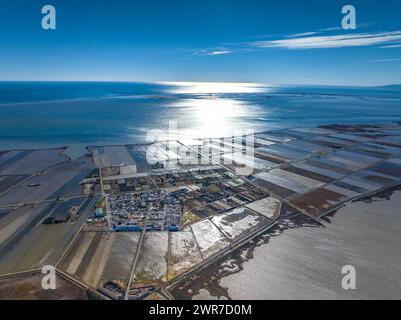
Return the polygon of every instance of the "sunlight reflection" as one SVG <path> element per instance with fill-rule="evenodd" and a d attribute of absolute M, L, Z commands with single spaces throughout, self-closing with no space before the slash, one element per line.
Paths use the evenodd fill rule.
<path fill-rule="evenodd" d="M 213 94 L 236 93 L 257 93 L 268 92 L 269 90 L 268 86 L 264 84 L 244 83 L 228 83 L 206 82 L 166 82 L 162 84 L 177 86 L 169 91 L 172 93 L 177 94 Z"/>
<path fill-rule="evenodd" d="M 186 114 L 185 118 L 189 119 L 190 125 L 186 129 L 186 133 L 194 137 L 214 137 L 231 135 L 234 129 L 245 129 L 246 125 L 246 118 L 255 116 L 258 112 L 258 106 L 252 106 L 242 101 L 228 98 L 208 97 L 210 98 L 186 99 L 177 102 L 174 107 L 182 108 L 184 113 Z"/>

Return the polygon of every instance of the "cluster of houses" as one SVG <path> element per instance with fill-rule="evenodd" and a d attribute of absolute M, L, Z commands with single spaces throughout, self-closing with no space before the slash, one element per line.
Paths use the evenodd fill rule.
<path fill-rule="evenodd" d="M 143 193 L 124 192 L 106 196 L 107 210 L 112 228 L 116 231 L 141 231 L 145 229 L 148 231 L 160 231 L 164 230 L 173 231 L 178 231 L 179 229 L 182 211 L 182 205 L 180 200 L 175 196 L 167 192 L 161 191 L 141 192 Z"/>

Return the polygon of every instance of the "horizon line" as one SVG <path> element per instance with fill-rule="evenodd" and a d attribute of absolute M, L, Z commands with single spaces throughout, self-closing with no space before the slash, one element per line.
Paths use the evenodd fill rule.
<path fill-rule="evenodd" d="M 204 84 L 208 85 L 219 84 L 226 84 L 254 86 L 279 87 L 308 86 L 317 87 L 344 87 L 363 88 L 382 87 L 397 86 L 401 86 L 401 83 L 376 84 L 368 85 L 357 84 L 353 85 L 349 84 L 318 84 L 312 83 L 304 84 L 306 83 L 281 84 L 257 82 L 229 81 L 150 81 L 128 80 L 36 80 L 14 80 L 0 79 L 0 83 L 9 82 L 18 82 L 22 83 L 25 82 L 48 83 L 56 82 L 63 83 L 131 83 L 153 84 L 168 85 L 189 85 Z"/>

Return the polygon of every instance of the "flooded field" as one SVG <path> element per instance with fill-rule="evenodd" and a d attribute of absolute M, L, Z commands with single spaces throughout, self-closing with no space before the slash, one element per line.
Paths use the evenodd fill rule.
<path fill-rule="evenodd" d="M 16 150 L 0 152 L 0 274 L 30 270 L 40 268 L 47 264 L 55 265 L 93 209 L 99 197 L 95 195 L 93 185 L 86 189 L 81 182 L 86 178 L 91 176 L 95 168 L 91 158 L 86 156 L 73 161 L 63 154 L 65 148 L 57 149 L 29 150 L 22 151 Z"/>
<path fill-rule="evenodd" d="M 171 233 L 170 238 L 170 249 L 169 272 L 169 278 L 172 278 L 181 273 L 191 268 L 202 261 L 202 257 L 200 251 L 193 233 L 191 227 L 185 227 L 181 232 Z"/>
<path fill-rule="evenodd" d="M 236 238 L 243 234 L 244 232 L 248 231 L 248 232 L 261 223 L 265 220 L 264 217 L 244 208 L 238 208 L 224 214 L 214 216 L 211 220 L 215 226 L 217 226 L 220 230 L 227 238 L 232 239 Z"/>
<path fill-rule="evenodd" d="M 256 212 L 268 218 L 273 220 L 279 216 L 280 212 L 281 202 L 276 199 L 272 197 L 267 197 L 265 198 L 264 198 L 248 204 L 244 207 L 251 209 Z"/>
<path fill-rule="evenodd" d="M 202 256 L 204 259 L 215 253 L 219 251 L 228 245 L 228 241 L 225 237 L 219 230 L 211 221 L 207 219 L 192 225 L 192 230 L 194 234 Z"/>
<path fill-rule="evenodd" d="M 18 208 L 14 211 L 8 214 L 6 218 L 0 220 L 0 228 L 4 228 L 0 238 L 0 244 L 0 274 L 28 270 L 39 268 L 47 264 L 55 265 L 79 229 L 93 209 L 92 209 L 98 198 L 93 196 L 82 203 L 74 221 L 57 224 L 42 224 L 43 220 L 54 212 L 57 212 L 60 203 L 54 202 L 31 206 L 26 206 Z M 65 215 L 65 209 L 61 212 Z"/>
<path fill-rule="evenodd" d="M 140 234 L 136 233 L 93 232 L 81 232 L 72 244 L 68 251 L 58 266 L 59 269 L 73 276 L 93 288 L 97 288 L 100 282 L 114 281 L 123 285 L 127 284 L 131 267 L 137 248 Z"/>
<path fill-rule="evenodd" d="M 62 163 L 70 159 L 63 154 L 65 148 L 60 148 L 58 149 L 30 150 L 19 150 L 5 151 L 0 153 L 0 175 L 19 175 L 39 173 L 51 166 Z"/>
<path fill-rule="evenodd" d="M 151 282 L 165 281 L 167 273 L 168 245 L 168 232 L 162 232 L 160 233 L 150 233 L 146 234 L 144 240 L 140 253 L 138 262 L 135 269 L 135 275 L 134 282 L 138 282 L 142 283 Z"/>

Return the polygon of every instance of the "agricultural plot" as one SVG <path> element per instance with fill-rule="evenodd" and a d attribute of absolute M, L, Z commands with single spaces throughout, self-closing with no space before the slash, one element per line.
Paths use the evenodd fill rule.
<path fill-rule="evenodd" d="M 216 253 L 227 246 L 229 243 L 227 239 L 210 220 L 206 219 L 196 223 L 191 226 L 197 243 L 200 249 L 201 254 L 203 259 L 207 258 L 212 255 Z"/>
<path fill-rule="evenodd" d="M 170 233 L 170 243 L 169 241 L 170 249 L 168 279 L 173 278 L 178 275 L 194 266 L 202 261 L 202 259 L 196 240 L 192 231 L 191 227 L 187 227 L 182 230 L 178 232 Z"/>
<path fill-rule="evenodd" d="M 312 155 L 310 151 L 306 151 L 302 149 L 297 149 L 286 144 L 275 144 L 270 146 L 259 148 L 258 151 L 261 152 L 278 156 L 287 160 L 287 161 L 304 159 Z"/>
<path fill-rule="evenodd" d="M 0 299 L 3 300 L 84 300 L 88 299 L 86 291 L 62 277 L 58 275 L 56 289 L 54 290 L 47 290 L 43 289 L 42 284 L 43 274 L 40 272 L 32 272 L 24 274 L 12 276 L 0 279 Z"/>
<path fill-rule="evenodd" d="M 317 154 L 328 153 L 333 151 L 333 148 L 317 144 L 307 140 L 296 140 L 288 143 L 286 144 L 290 147 L 300 150 L 307 150 L 310 154 L 314 153 Z"/>
<path fill-rule="evenodd" d="M 63 154 L 65 148 L 60 148 L 58 149 L 30 150 L 14 151 L 5 151 L 0 154 L 0 175 L 22 175 L 39 173 L 52 166 L 69 161 L 69 158 Z"/>
<path fill-rule="evenodd" d="M 273 171 L 256 174 L 256 177 L 263 180 L 273 186 L 270 188 L 266 185 L 268 191 L 278 194 L 279 196 L 288 197 L 298 193 L 301 194 L 318 187 L 324 184 L 319 181 L 315 180 L 286 171 L 278 169 L 274 169 Z M 290 190 L 289 194 L 281 190 Z"/>
<path fill-rule="evenodd" d="M 43 222 L 52 215 L 65 217 L 65 210 L 69 210 L 68 207 L 63 207 L 66 203 L 58 202 L 43 203 L 38 205 L 25 206 L 17 208 L 0 221 L 0 227 L 5 232 L 1 232 L 0 257 L 0 274 L 34 269 L 39 268 L 47 264 L 55 265 L 58 260 L 66 249 L 81 226 L 92 212 L 98 197 L 90 197 L 82 199 L 77 209 L 74 213 L 74 217 L 67 222 L 51 224 L 44 224 Z"/>
<path fill-rule="evenodd" d="M 274 218 L 278 217 L 281 205 L 280 201 L 272 197 L 267 197 L 250 203 L 245 206 L 246 207 L 270 219 L 274 219 Z"/>
<path fill-rule="evenodd" d="M 310 141 L 325 146 L 336 149 L 344 148 L 352 145 L 356 143 L 355 142 L 338 138 L 336 138 L 329 136 L 316 136 L 318 137 L 311 138 Z"/>
<path fill-rule="evenodd" d="M 129 273 L 137 248 L 139 240 L 139 234 L 134 233 L 86 232 L 80 232 L 61 261 L 58 267 L 65 272 L 80 280 L 92 288 L 97 288 L 98 285 L 111 281 L 118 283 L 124 286 L 128 283 Z"/>
<path fill-rule="evenodd" d="M 341 162 L 329 159 L 326 157 L 320 157 L 318 158 L 312 159 L 306 162 L 307 164 L 329 171 L 336 173 L 340 176 L 344 176 L 348 174 L 352 173 L 352 169 L 345 168 Z"/>
<path fill-rule="evenodd" d="M 323 135 L 334 134 L 337 132 L 335 131 L 327 128 L 319 127 L 300 127 L 296 128 L 293 128 L 292 131 L 296 131 L 309 133 L 313 135 Z"/>
<path fill-rule="evenodd" d="M 328 210 L 334 207 L 335 205 L 347 200 L 347 196 L 334 191 L 332 191 L 326 188 L 321 188 L 304 194 L 295 199 L 290 201 L 291 204 L 311 214 L 315 215 Z"/>
<path fill-rule="evenodd" d="M 292 137 L 296 139 L 306 139 L 314 136 L 314 134 L 310 132 L 305 131 L 301 131 L 292 129 L 286 129 L 280 131 L 281 134 L 285 134 L 287 136 Z"/>
<path fill-rule="evenodd" d="M 224 235 L 228 238 L 232 240 L 237 238 L 243 234 L 250 231 L 254 228 L 266 221 L 265 217 L 255 213 L 245 208 L 238 208 L 228 212 L 220 215 L 214 216 L 211 220 L 215 226 L 217 226 Z"/>
<path fill-rule="evenodd" d="M 158 233 L 146 233 L 140 252 L 138 262 L 135 268 L 135 274 L 134 281 L 142 284 L 149 282 L 162 281 L 166 279 L 167 272 L 168 232 L 160 232 Z"/>
<path fill-rule="evenodd" d="M 25 204 L 33 204 L 45 201 L 57 200 L 61 198 L 75 197 L 85 195 L 80 184 L 86 177 L 90 177 L 94 168 L 91 163 L 90 159 L 86 159 L 58 165 L 53 167 L 42 174 L 36 175 L 20 180 L 18 185 L 8 189 L 0 194 L 0 206 L 13 206 Z"/>
<path fill-rule="evenodd" d="M 256 137 L 270 141 L 275 142 L 283 143 L 285 142 L 289 142 L 296 139 L 292 138 L 294 137 L 287 136 L 284 134 L 277 133 L 271 132 L 267 132 L 263 133 L 258 133 L 257 132 Z"/>
<path fill-rule="evenodd" d="M 354 171 L 362 169 L 367 167 L 379 161 L 381 161 L 381 159 L 375 158 L 370 156 L 352 153 L 353 152 L 343 151 L 339 151 L 327 156 L 327 160 L 328 159 L 341 163 L 341 165 L 345 168 L 351 170 L 349 171 Z"/>
<path fill-rule="evenodd" d="M 14 187 L 29 177 L 31 176 L 29 175 L 13 175 L 11 176 L 0 176 L 0 194 L 2 194 L 8 190 Z"/>

